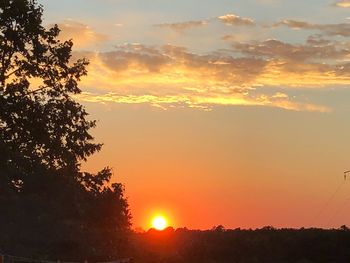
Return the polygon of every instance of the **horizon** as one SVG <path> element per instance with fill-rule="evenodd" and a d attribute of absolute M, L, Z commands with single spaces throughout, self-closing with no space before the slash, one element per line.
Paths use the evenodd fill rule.
<path fill-rule="evenodd" d="M 210 229 L 190 229 L 186 227 L 182 227 L 176 228 L 169 226 L 162 230 L 158 230 L 158 229 L 152 227 L 148 229 L 133 229 L 133 233 L 136 234 L 143 234 L 151 232 L 162 233 L 172 231 L 174 232 L 179 231 L 194 231 L 194 232 L 198 231 L 202 232 L 209 231 L 217 231 L 216 228 L 218 227 L 223 229 L 218 231 L 250 231 L 269 230 L 274 231 L 293 230 L 297 231 L 302 230 L 315 230 L 332 231 L 334 230 L 345 231 L 349 230 L 348 226 L 344 225 L 335 228 L 309 227 L 293 228 L 286 227 L 276 228 L 272 226 L 265 226 L 258 228 L 225 228 L 225 227 L 221 225 L 216 225 L 218 226 L 214 226 Z"/>
<path fill-rule="evenodd" d="M 84 92 L 75 98 L 84 105 L 92 118 L 99 120 L 93 132 L 97 142 L 105 143 L 102 151 L 88 160 L 83 167 L 94 172 L 106 166 L 113 167 L 114 181 L 124 183 L 133 218 L 133 228 L 148 228 L 155 214 L 163 214 L 174 228 L 210 229 L 220 224 L 228 228 L 260 228 L 266 226 L 299 228 L 304 227 L 337 228 L 350 222 L 350 187 L 342 173 L 350 168 L 350 149 L 348 141 L 350 131 L 348 98 L 350 97 L 350 38 L 349 1 L 317 0 L 307 1 L 267 0 L 182 1 L 158 0 L 83 0 L 67 1 L 41 0 L 44 10 L 44 24 L 48 26 L 57 23 L 61 29 L 61 39 L 74 39 L 73 58 L 87 57 L 90 61 L 87 77 L 83 78 L 79 86 Z"/>

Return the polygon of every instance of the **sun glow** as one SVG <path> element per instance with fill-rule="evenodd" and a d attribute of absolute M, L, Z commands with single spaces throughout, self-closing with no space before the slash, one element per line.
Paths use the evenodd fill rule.
<path fill-rule="evenodd" d="M 152 227 L 156 229 L 157 230 L 161 231 L 165 229 L 168 225 L 166 218 L 163 216 L 157 216 L 153 218 L 152 223 Z"/>

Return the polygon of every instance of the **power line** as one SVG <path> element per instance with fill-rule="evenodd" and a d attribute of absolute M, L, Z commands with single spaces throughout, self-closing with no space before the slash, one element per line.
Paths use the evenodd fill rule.
<path fill-rule="evenodd" d="M 330 196 L 318 212 L 314 218 L 312 222 L 312 225 L 315 225 L 319 218 L 329 206 L 331 202 L 335 197 L 337 194 L 341 189 L 345 183 L 345 180 L 341 182 L 336 189 Z"/>

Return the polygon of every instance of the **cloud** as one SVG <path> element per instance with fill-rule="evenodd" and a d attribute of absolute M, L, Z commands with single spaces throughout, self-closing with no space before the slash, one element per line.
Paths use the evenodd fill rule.
<path fill-rule="evenodd" d="M 302 21 L 292 20 L 287 19 L 274 24 L 274 26 L 286 26 L 290 28 L 298 30 L 299 29 L 314 30 L 318 30 L 322 32 L 327 35 L 333 36 L 337 36 L 350 37 L 350 23 L 328 24 L 315 24 Z"/>
<path fill-rule="evenodd" d="M 227 41 L 233 41 L 237 39 L 238 38 L 234 35 L 225 35 L 220 39 Z"/>
<path fill-rule="evenodd" d="M 146 104 L 166 109 L 174 107 L 185 107 L 209 110 L 216 106 L 222 105 L 227 106 L 239 105 L 273 107 L 296 111 L 309 111 L 328 112 L 329 108 L 311 103 L 303 98 L 288 95 L 289 91 L 294 89 L 321 88 L 333 85 L 348 85 L 350 78 L 350 63 L 345 62 L 339 62 L 345 54 L 339 52 L 337 47 L 328 51 L 319 51 L 319 55 L 315 54 L 311 44 L 306 43 L 296 47 L 300 49 L 294 59 L 292 53 L 295 46 L 274 40 L 268 40 L 263 42 L 239 43 L 232 43 L 232 52 L 234 56 L 219 51 L 207 54 L 198 54 L 190 52 L 185 48 L 171 45 L 159 46 L 147 46 L 140 44 L 128 44 L 117 46 L 114 51 L 76 53 L 75 56 L 82 55 L 90 59 L 89 74 L 84 78 L 83 83 L 85 93 L 79 96 L 80 100 L 88 102 L 105 103 Z M 325 57 L 331 59 L 337 57 L 339 61 L 326 63 L 315 61 Z M 320 41 L 316 36 L 309 41 Z M 272 94 L 270 88 L 275 89 Z"/>
<path fill-rule="evenodd" d="M 277 93 L 271 96 L 263 95 L 253 98 L 242 96 L 235 94 L 228 96 L 223 96 L 219 97 L 202 95 L 194 96 L 190 94 L 178 95 L 123 95 L 111 92 L 103 94 L 84 92 L 76 98 L 82 101 L 93 103 L 112 103 L 135 104 L 149 104 L 155 107 L 161 108 L 165 110 L 169 108 L 178 107 L 187 107 L 205 110 L 210 110 L 212 106 L 262 106 L 279 108 L 287 110 L 298 111 L 321 112 L 330 112 L 329 108 L 312 104 L 292 102 L 286 94 Z"/>
<path fill-rule="evenodd" d="M 169 23 L 157 24 L 154 26 L 162 28 L 168 28 L 176 31 L 181 32 L 188 29 L 202 27 L 214 21 L 220 20 L 219 21 L 221 22 L 231 26 L 253 26 L 255 25 L 255 21 L 253 19 L 249 18 L 240 17 L 240 16 L 233 14 L 228 14 L 213 18 L 207 19 L 205 20 L 189 21 L 174 23 Z"/>
<path fill-rule="evenodd" d="M 201 27 L 207 25 L 208 22 L 204 20 L 200 21 L 190 21 L 174 23 L 166 23 L 154 25 L 157 27 L 164 28 L 168 28 L 173 30 L 182 32 L 183 31 L 192 28 Z"/>
<path fill-rule="evenodd" d="M 109 38 L 105 35 L 97 33 L 90 28 L 89 26 L 79 22 L 71 20 L 66 20 L 61 23 L 58 23 L 58 27 L 61 29 L 60 38 L 62 40 L 64 40 L 73 39 L 74 45 L 74 47 L 80 48 L 85 47 L 92 45 L 94 45 L 105 41 Z"/>
<path fill-rule="evenodd" d="M 169 58 L 160 53 L 160 51 L 152 48 L 146 47 L 140 44 L 133 44 L 131 45 L 127 45 L 115 51 L 107 52 L 100 53 L 99 55 L 102 62 L 111 69 L 115 71 L 126 71 L 136 67 L 142 68 L 150 72 L 157 72 L 169 62 Z"/>
<path fill-rule="evenodd" d="M 240 17 L 240 16 L 232 14 L 225 14 L 227 15 L 219 16 L 218 18 L 220 21 L 228 25 L 241 26 L 251 26 L 255 25 L 255 21 L 253 19 L 249 18 Z"/>
<path fill-rule="evenodd" d="M 269 86 L 281 86 L 295 88 L 322 88 L 334 85 L 346 85 L 350 80 L 350 74 L 349 59 L 350 55 L 349 44 L 346 42 L 333 42 L 323 39 L 317 35 L 309 37 L 305 44 L 293 44 L 285 43 L 279 40 L 271 39 L 264 41 L 257 41 L 246 43 L 233 42 L 232 46 L 241 56 L 263 59 L 268 62 L 263 71 L 255 80 L 258 84 Z"/>
<path fill-rule="evenodd" d="M 204 80 L 209 72 L 210 77 L 216 81 L 228 81 L 237 83 L 247 83 L 263 70 L 267 62 L 261 59 L 249 58 L 220 57 L 213 55 L 200 55 L 188 52 L 185 48 L 169 45 L 162 46 L 161 48 L 149 47 L 139 44 L 127 44 L 129 45 L 118 46 L 115 51 L 99 53 L 98 56 L 100 61 L 111 71 L 119 75 L 132 70 L 137 74 L 143 74 L 150 77 L 154 73 L 160 75 L 167 75 L 168 79 L 178 81 L 178 75 L 185 79 L 183 80 L 190 81 L 193 77 L 196 83 L 202 79 Z M 245 70 L 249 67 L 249 71 Z"/>
<path fill-rule="evenodd" d="M 286 43 L 273 39 L 265 40 L 267 41 L 257 42 L 257 41 L 249 43 L 234 43 L 233 46 L 235 49 L 245 54 L 267 58 L 280 59 L 284 59 L 284 60 L 301 62 L 308 61 L 318 61 L 334 59 L 339 59 L 344 58 L 350 54 L 350 50 L 346 47 L 342 46 L 338 47 L 337 45 L 332 44 L 328 41 L 320 39 L 314 37 L 308 39 L 307 44 L 292 44 Z"/>
<path fill-rule="evenodd" d="M 335 5 L 339 7 L 348 8 L 350 7 L 350 0 L 340 0 L 336 2 Z"/>

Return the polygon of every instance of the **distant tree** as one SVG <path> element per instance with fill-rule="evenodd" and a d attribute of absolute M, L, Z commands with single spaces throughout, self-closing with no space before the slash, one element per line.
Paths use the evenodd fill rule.
<path fill-rule="evenodd" d="M 349 231 L 350 229 L 345 225 L 341 225 L 343 226 L 340 226 L 339 230 L 345 231 Z"/>
<path fill-rule="evenodd" d="M 225 231 L 225 227 L 223 225 L 220 225 L 212 227 L 211 231 L 212 230 L 213 231 L 220 232 L 224 232 Z"/>
<path fill-rule="evenodd" d="M 19 252 L 33 255 L 45 252 L 47 257 L 55 256 L 63 251 L 78 258 L 80 252 L 87 256 L 94 256 L 111 251 L 111 256 L 116 256 L 116 246 L 122 243 L 122 233 L 128 230 L 130 223 L 130 214 L 123 190 L 123 186 L 119 184 L 110 185 L 111 171 L 108 167 L 95 174 L 81 172 L 81 162 L 101 149 L 102 144 L 95 143 L 90 131 L 96 125 L 95 121 L 88 120 L 88 114 L 82 105 L 75 101 L 73 96 L 82 92 L 78 86 L 81 77 L 87 74 L 88 60 L 82 59 L 72 62 L 71 57 L 73 44 L 72 40 L 62 41 L 58 39 L 60 31 L 57 25 L 46 29 L 42 24 L 43 7 L 34 0 L 1 0 L 0 5 L 0 209 L 0 249 L 8 250 L 12 253 Z M 40 238 L 38 231 L 43 231 Z"/>

